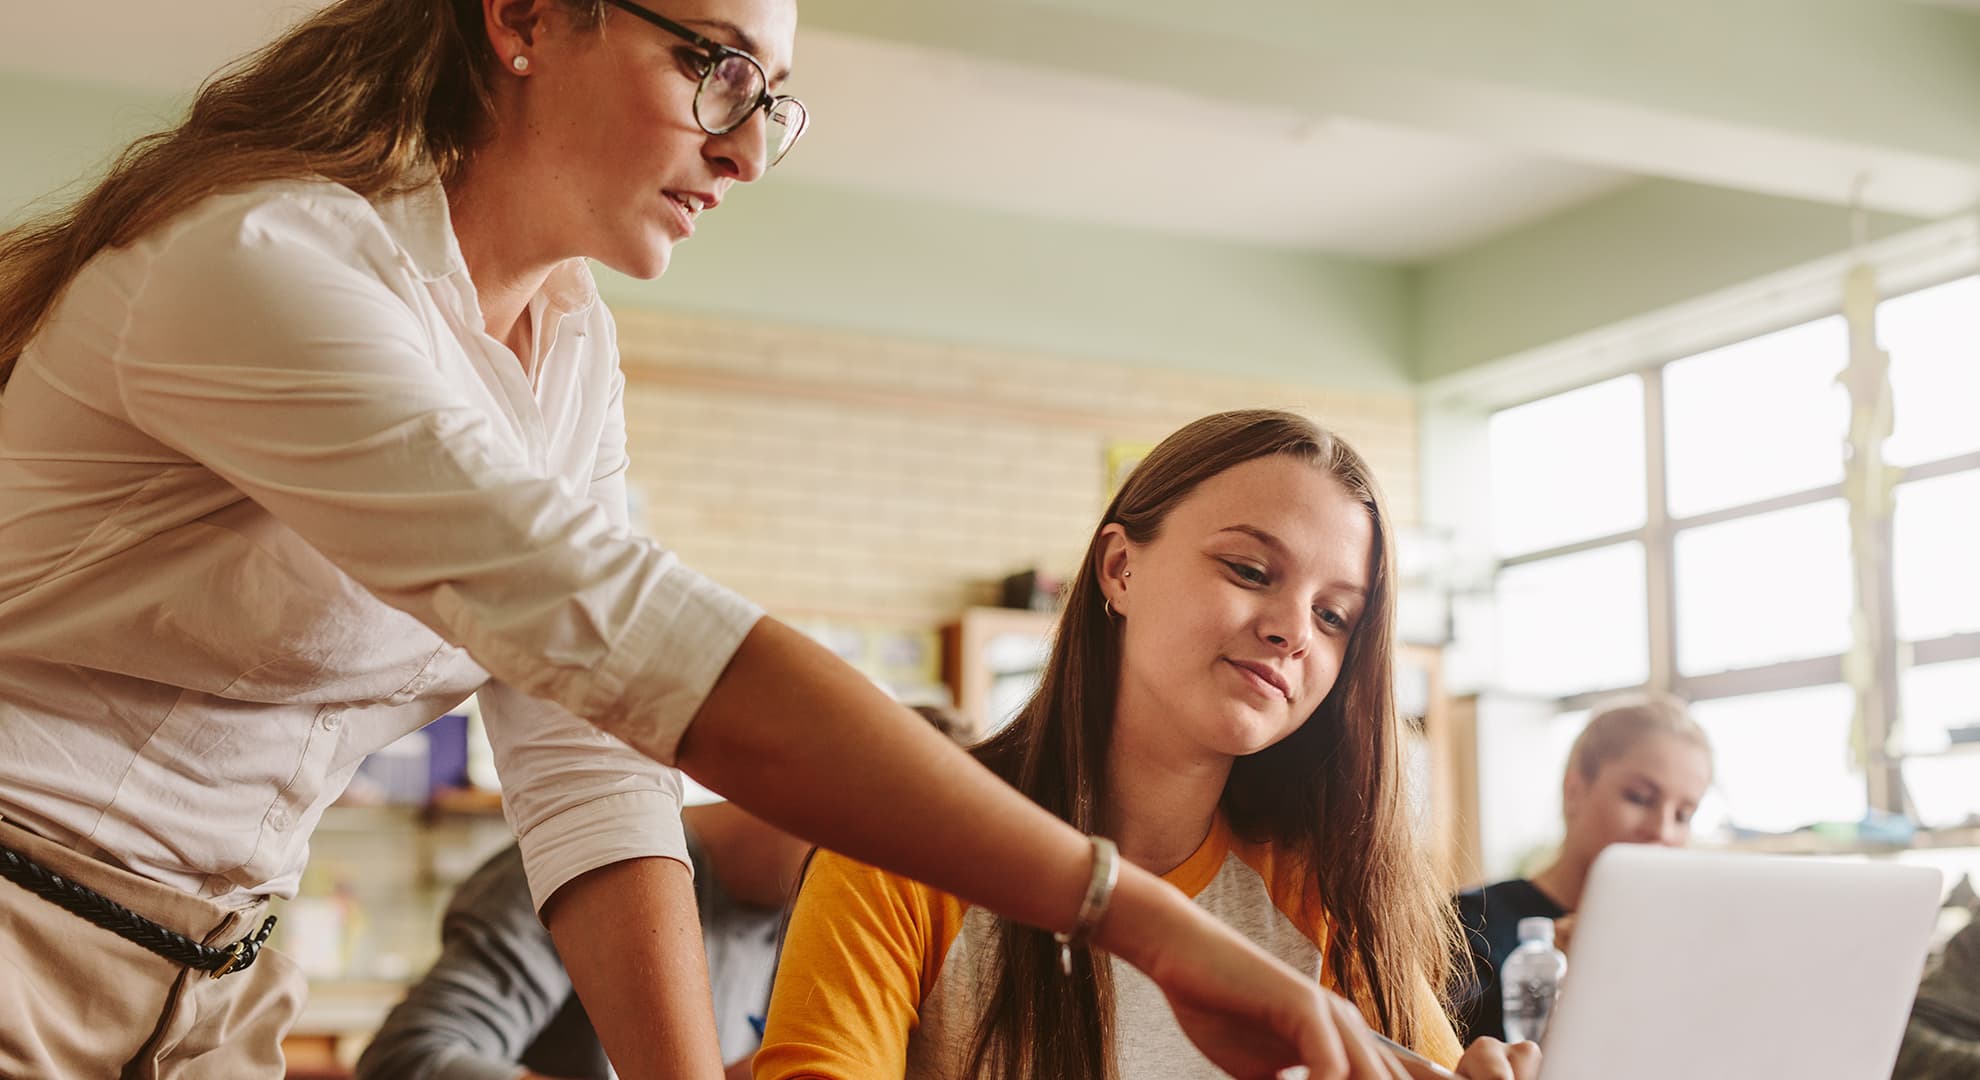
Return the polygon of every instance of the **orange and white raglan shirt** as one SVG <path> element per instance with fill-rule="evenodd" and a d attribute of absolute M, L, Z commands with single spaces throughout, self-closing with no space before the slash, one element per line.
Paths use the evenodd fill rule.
<path fill-rule="evenodd" d="M 881 1080 L 963 1080 L 975 1030 L 995 966 L 997 917 L 943 892 L 823 850 L 815 857 L 794 909 L 773 992 L 763 1044 L 754 1061 L 754 1080 Z M 1326 920 L 1314 891 L 1268 846 L 1238 840 L 1220 814 L 1206 840 L 1188 860 L 1163 877 L 1202 907 L 1296 970 L 1311 971 L 1325 984 L 1323 965 Z M 1190 1044 L 1157 987 L 1136 969 L 1114 958 L 1117 1074 L 1124 1080 L 1209 1080 L 1225 1076 Z M 1455 1064 L 1462 1048 L 1426 980 L 1416 1005 L 1425 1036 L 1416 1050 L 1447 1065 Z"/>

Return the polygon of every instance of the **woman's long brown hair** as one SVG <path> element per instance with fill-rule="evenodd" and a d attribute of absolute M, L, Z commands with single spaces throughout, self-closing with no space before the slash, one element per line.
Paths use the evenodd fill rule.
<path fill-rule="evenodd" d="M 496 63 L 477 0 L 339 0 L 204 84 L 179 127 L 142 137 L 123 151 L 100 182 L 75 202 L 0 235 L 0 389 L 70 280 L 98 251 L 130 242 L 211 194 L 263 181 L 319 177 L 343 185 L 368 198 L 413 186 L 436 174 L 444 183 L 456 179 L 485 130 L 490 114 L 489 76 Z M 604 0 L 564 0 L 579 27 L 595 26 L 604 16 Z"/>
<path fill-rule="evenodd" d="M 1276 455 L 1292 456 L 1337 479 L 1376 524 L 1369 593 L 1332 692 L 1296 732 L 1267 750 L 1237 760 L 1223 794 L 1221 808 L 1239 837 L 1274 845 L 1281 859 L 1291 858 L 1327 913 L 1326 967 L 1330 982 L 1357 1003 L 1373 1027 L 1406 1045 L 1419 1045 L 1424 1034 L 1417 1006 L 1446 985 L 1458 938 L 1450 906 L 1417 841 L 1404 788 L 1401 734 L 1393 690 L 1394 573 L 1388 516 L 1369 467 L 1348 444 L 1302 417 L 1281 411 L 1248 410 L 1218 414 L 1191 423 L 1162 442 L 1131 474 L 1097 527 L 1060 617 L 1041 687 L 1008 728 L 975 749 L 979 760 L 1044 807 L 1086 833 L 1106 833 L 1107 762 L 1121 659 L 1118 630 L 1105 612 L 1098 577 L 1104 527 L 1117 522 L 1137 544 L 1154 540 L 1169 512 L 1204 481 L 1246 461 Z M 1003 921 L 995 951 L 998 969 L 976 1031 L 972 1073 L 988 1077 L 1108 1080 L 1114 1076 L 1113 989 L 1109 964 L 1081 954 L 1071 979 L 1060 976 L 1056 944 L 1044 931 Z"/>

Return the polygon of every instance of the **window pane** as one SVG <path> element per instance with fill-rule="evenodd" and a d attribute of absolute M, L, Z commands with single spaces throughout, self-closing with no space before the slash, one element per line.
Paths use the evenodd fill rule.
<path fill-rule="evenodd" d="M 1676 595 L 1677 661 L 1682 674 L 1695 675 L 1843 652 L 1851 645 L 1850 611 L 1853 594 L 1846 513 L 1842 500 L 1831 501 L 1680 531 L 1675 538 L 1674 586 Z"/>
<path fill-rule="evenodd" d="M 1879 343 L 1891 354 L 1895 428 L 1886 445 L 1886 456 L 1893 464 L 1908 465 L 1980 450 L 1980 425 L 1972 421 L 1972 404 L 1980 399 L 1980 277 L 1970 277 L 1886 301 L 1878 310 Z"/>
<path fill-rule="evenodd" d="M 1847 396 L 1835 379 L 1847 360 L 1847 328 L 1838 315 L 1673 362 L 1663 370 L 1669 513 L 1681 518 L 1840 481 L 1847 426 Z"/>
<path fill-rule="evenodd" d="M 1868 809 L 1863 771 L 1851 760 L 1849 733 L 1854 706 L 1853 694 L 1846 686 L 1832 685 L 1697 702 L 1690 711 L 1711 739 L 1715 761 L 1715 783 L 1733 825 L 1766 831 L 1786 831 L 1819 821 L 1858 821 Z"/>
<path fill-rule="evenodd" d="M 1478 702 L 1477 789 L 1482 871 L 1488 881 L 1537 873 L 1559 844 L 1563 831 L 1561 796 L 1562 780 L 1572 744 L 1589 717 L 1587 710 L 1558 714 L 1553 703 L 1486 693 Z"/>
<path fill-rule="evenodd" d="M 1642 544 L 1633 541 L 1505 569 L 1499 575 L 1497 589 L 1501 651 L 1501 686 L 1514 691 L 1552 696 L 1643 684 L 1648 676 L 1645 562 Z"/>
<path fill-rule="evenodd" d="M 1632 374 L 1500 412 L 1492 416 L 1488 429 L 1495 544 L 1500 555 L 1515 555 L 1642 527 L 1647 514 L 1641 378 Z"/>
<path fill-rule="evenodd" d="M 1901 639 L 1914 641 L 1980 629 L 1980 559 L 1975 558 L 1976 525 L 1980 525 L 1980 472 L 1964 472 L 1898 486 L 1893 527 L 1893 560 L 1897 630 Z"/>
<path fill-rule="evenodd" d="M 1980 662 L 1980 660 L 1964 660 L 1909 668 L 1899 677 L 1902 707 L 1900 749 L 1909 755 L 1946 751 L 1952 744 L 1952 732 L 1961 731 L 1962 743 L 1980 752 Z M 1974 786 L 1980 792 L 1980 776 Z"/>
<path fill-rule="evenodd" d="M 1944 827 L 1980 824 L 1980 746 L 1966 746 L 1957 751 L 1934 757 L 1906 760 L 1902 766 L 1903 777 L 1915 816 L 1921 824 L 1931 827 Z"/>
<path fill-rule="evenodd" d="M 1902 766 L 1904 781 L 1918 819 L 1927 826 L 1980 825 L 1980 659 L 1913 667 L 1900 676 L 1901 703 L 1900 750 L 1909 756 Z"/>

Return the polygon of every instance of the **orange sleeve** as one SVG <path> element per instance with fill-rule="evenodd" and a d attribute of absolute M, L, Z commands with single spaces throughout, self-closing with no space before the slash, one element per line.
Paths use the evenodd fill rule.
<path fill-rule="evenodd" d="M 1449 1016 L 1427 979 L 1418 979 L 1416 1008 L 1420 1033 L 1418 1044 L 1412 1049 L 1448 1068 L 1454 1068 L 1462 1054 L 1462 1045 Z"/>
<path fill-rule="evenodd" d="M 754 1080 L 877 1080 L 903 1077 L 908 1038 L 919 1022 L 919 1009 L 960 926 L 963 905 L 951 896 L 822 849 L 815 857 L 796 900 L 775 979 L 763 1042 L 752 1064 Z"/>

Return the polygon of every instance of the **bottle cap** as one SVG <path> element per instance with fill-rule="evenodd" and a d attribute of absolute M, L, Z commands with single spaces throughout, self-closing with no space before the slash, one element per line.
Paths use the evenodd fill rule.
<path fill-rule="evenodd" d="M 1551 944 L 1555 938 L 1555 925 L 1553 919 L 1542 917 L 1529 917 L 1520 919 L 1517 925 L 1518 940 L 1522 943 L 1538 940 Z"/>

